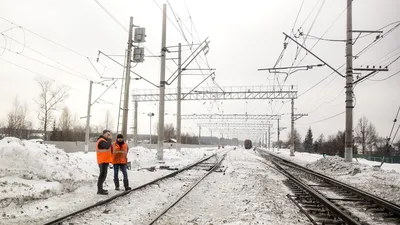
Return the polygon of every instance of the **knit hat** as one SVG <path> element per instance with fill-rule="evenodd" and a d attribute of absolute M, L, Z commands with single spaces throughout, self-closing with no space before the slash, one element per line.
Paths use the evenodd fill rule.
<path fill-rule="evenodd" d="M 123 135 L 122 134 L 118 134 L 117 136 L 117 140 L 118 138 L 122 138 L 123 140 Z"/>

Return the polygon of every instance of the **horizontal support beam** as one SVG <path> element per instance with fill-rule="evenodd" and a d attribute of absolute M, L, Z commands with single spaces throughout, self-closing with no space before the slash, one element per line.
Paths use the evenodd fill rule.
<path fill-rule="evenodd" d="M 388 71 L 388 68 L 355 68 L 352 70 L 357 71 Z"/>
<path fill-rule="evenodd" d="M 190 92 L 190 90 L 182 90 L 181 96 L 182 100 L 238 100 L 261 99 L 297 99 L 297 87 L 292 85 L 290 86 L 280 86 L 282 87 L 274 86 L 267 87 L 263 86 L 243 87 L 229 87 L 221 88 L 222 90 L 215 88 L 196 88 L 194 91 Z M 159 102 L 159 89 L 154 90 L 132 90 L 132 100 L 140 102 Z M 177 101 L 177 92 L 176 88 L 172 89 L 166 89 L 165 97 L 165 101 Z"/>
<path fill-rule="evenodd" d="M 277 120 L 281 118 L 281 115 L 277 115 L 259 114 L 189 114 L 185 115 L 181 115 L 181 119 L 192 119 L 190 120 L 197 119 L 207 119 L 226 120 L 273 120 Z"/>
<path fill-rule="evenodd" d="M 198 126 L 204 127 L 227 128 L 247 128 L 251 128 L 251 129 L 256 127 L 261 128 L 265 128 L 272 127 L 273 125 L 269 123 L 264 124 L 262 123 L 236 123 L 222 122 L 220 123 L 198 123 Z"/>

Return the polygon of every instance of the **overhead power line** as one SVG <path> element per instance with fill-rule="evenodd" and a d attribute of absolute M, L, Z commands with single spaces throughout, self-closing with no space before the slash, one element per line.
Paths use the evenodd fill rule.
<path fill-rule="evenodd" d="M 36 50 L 29 46 L 24 43 L 19 42 L 19 41 L 12 38 L 6 35 L 2 34 L 4 36 L 7 38 L 12 40 L 12 41 L 24 46 L 24 48 L 26 48 L 46 58 L 47 59 L 52 61 L 74 72 L 80 74 L 75 76 L 82 76 L 88 79 L 90 79 L 89 77 L 66 65 L 56 60 L 51 57 L 44 54 Z M 19 53 L 17 54 L 22 55 L 22 52 L 15 52 L 13 53 Z M 7 49 L 5 48 L 4 48 L 5 50 Z"/>
<path fill-rule="evenodd" d="M 10 61 L 0 58 L 0 60 L 1 60 L 8 63 L 12 65 L 20 68 L 37 75 L 53 81 L 56 82 L 56 80 L 54 80 L 54 79 L 50 77 L 37 72 L 25 67 Z M 79 92 L 84 93 L 80 90 L 67 85 L 63 84 L 64 85 Z"/>
<path fill-rule="evenodd" d="M 368 79 L 371 81 L 384 81 L 390 79 L 392 77 L 400 74 L 400 70 L 395 73 L 383 79 L 378 80 L 372 79 Z"/>
<path fill-rule="evenodd" d="M 69 74 L 88 81 L 91 80 L 86 77 L 76 74 L 70 72 L 60 68 L 56 67 L 52 65 L 36 59 L 26 55 L 20 54 L 17 52 L 7 49 L 6 50 L 8 51 L 15 54 L 26 58 L 36 62 L 47 66 L 55 69 Z"/>
<path fill-rule="evenodd" d="M 297 124 L 300 125 L 309 125 L 322 122 L 336 117 L 345 113 L 345 111 L 342 112 L 329 117 L 325 118 L 324 119 L 309 123 L 305 124 Z"/>
<path fill-rule="evenodd" d="M 6 19 L 5 18 L 0 16 L 0 20 L 1 19 L 19 27 L 24 30 L 47 41 L 52 43 L 69 51 L 73 53 L 82 57 L 86 58 L 88 57 L 83 54 L 78 52 L 66 46 L 56 42 L 46 37 L 35 32 L 31 30 L 14 23 L 14 22 L 11 21 Z"/>
<path fill-rule="evenodd" d="M 113 15 L 110 11 L 101 4 L 98 0 L 94 0 L 99 7 L 115 22 L 126 32 L 128 33 L 128 29 L 114 16 Z M 147 51 L 155 58 L 157 58 L 158 61 L 160 61 L 159 57 L 157 56 L 149 49 L 143 44 L 142 45 L 146 50 Z M 172 73 L 171 69 L 167 66 L 165 67 Z"/>

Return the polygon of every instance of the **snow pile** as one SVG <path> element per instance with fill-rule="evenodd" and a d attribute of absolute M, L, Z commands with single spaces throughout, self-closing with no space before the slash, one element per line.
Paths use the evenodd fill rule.
<path fill-rule="evenodd" d="M 97 188 L 96 184 L 99 171 L 96 159 L 96 152 L 87 153 L 81 152 L 68 153 L 51 145 L 41 144 L 30 141 L 22 141 L 16 138 L 7 138 L 0 141 L 0 220 L 6 224 L 42 224 L 53 219 L 83 208 L 120 192 L 114 190 L 113 176 L 114 170 L 109 168 L 104 188 L 109 190 L 109 196 L 100 196 L 96 194 Z M 157 150 L 135 147 L 129 150 L 128 159 L 132 164 L 132 169 L 127 171 L 131 187 L 136 187 L 172 172 L 169 170 L 157 169 L 151 172 L 142 168 L 153 166 L 157 168 L 161 165 L 156 159 Z M 173 167 L 180 167 L 197 161 L 205 155 L 213 154 L 217 148 L 205 148 L 183 149 L 179 152 L 174 149 L 164 151 L 164 164 Z M 118 178 L 122 179 L 121 172 Z"/>
<path fill-rule="evenodd" d="M 69 192 L 74 190 L 85 182 L 96 179 L 95 170 L 91 170 L 84 161 L 50 145 L 46 145 L 35 143 L 28 141 L 22 141 L 16 138 L 5 138 L 0 141 L 0 186 L 2 190 L 0 193 L 0 207 L 2 208 L 12 204 L 21 205 L 29 201 L 49 197 L 64 192 Z"/>
<path fill-rule="evenodd" d="M 380 197 L 398 204 L 400 203 L 400 173 L 393 170 L 387 170 L 379 169 L 377 170 L 368 165 L 362 164 L 355 162 L 349 163 L 344 161 L 344 159 L 336 156 L 334 157 L 329 157 L 318 160 L 310 164 L 307 164 L 306 167 L 329 176 L 343 182 L 360 189 Z"/>
<path fill-rule="evenodd" d="M 305 152 L 295 152 L 295 156 L 290 156 L 290 149 L 280 149 L 278 152 L 277 149 L 272 150 L 262 149 L 264 151 L 274 154 L 278 156 L 286 159 L 293 162 L 297 163 L 301 165 L 306 165 L 307 163 L 311 163 L 323 158 L 322 154 L 316 154 Z"/>
<path fill-rule="evenodd" d="M 306 165 L 309 169 L 316 170 L 320 171 L 326 174 L 343 175 L 355 175 L 364 171 L 368 169 L 368 166 L 356 163 L 351 163 L 345 162 L 344 158 L 338 157 L 339 156 L 335 156 L 333 157 L 329 157 L 320 159 L 312 163 Z"/>

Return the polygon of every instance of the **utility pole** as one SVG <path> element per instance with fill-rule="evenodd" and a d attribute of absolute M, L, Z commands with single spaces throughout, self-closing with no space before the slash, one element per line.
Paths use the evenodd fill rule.
<path fill-rule="evenodd" d="M 198 144 L 201 145 L 201 126 L 199 126 L 199 133 Z"/>
<path fill-rule="evenodd" d="M 127 127 L 128 121 L 129 101 L 129 92 L 130 80 L 131 60 L 132 49 L 133 43 L 132 39 L 133 27 L 133 17 L 130 17 L 129 31 L 128 38 L 128 45 L 126 63 L 125 87 L 124 94 L 123 118 L 122 125 L 122 133 L 125 139 L 126 137 L 127 139 Z"/>
<path fill-rule="evenodd" d="M 295 139 L 294 134 L 295 136 L 294 127 L 294 98 L 292 98 L 291 101 L 291 141 L 290 156 L 294 156 L 295 146 Z"/>
<path fill-rule="evenodd" d="M 149 141 L 150 147 L 151 150 L 152 138 L 151 125 L 152 125 L 151 118 L 153 115 L 154 117 L 154 113 L 149 113 L 147 114 L 150 118 L 150 127 L 149 125 L 150 131 L 150 141 L 149 139 L 150 143 Z"/>
<path fill-rule="evenodd" d="M 270 139 L 271 135 L 270 126 L 268 128 L 268 150 L 270 150 Z"/>
<path fill-rule="evenodd" d="M 152 139 L 151 126 L 152 124 L 151 119 L 151 115 L 150 117 L 150 141 L 149 139 L 150 148 L 151 150 Z"/>
<path fill-rule="evenodd" d="M 346 42 L 346 113 L 345 136 L 345 162 L 351 162 L 353 155 L 352 147 L 353 139 L 352 135 L 353 125 L 353 114 L 352 116 L 353 110 L 353 51 L 352 47 L 353 43 L 352 36 L 352 0 L 347 0 L 347 26 L 346 37 L 347 35 Z"/>
<path fill-rule="evenodd" d="M 86 125 L 85 142 L 85 146 L 84 153 L 87 154 L 89 149 L 89 143 L 90 125 L 90 119 L 91 107 L 91 103 L 92 89 L 93 81 L 90 81 L 89 93 L 88 102 L 87 114 L 86 121 Z"/>
<path fill-rule="evenodd" d="M 178 84 L 177 91 L 177 150 L 180 151 L 181 149 L 181 107 L 181 43 L 179 43 L 178 48 L 178 77 L 177 86 Z"/>
<path fill-rule="evenodd" d="M 158 132 L 158 138 L 157 159 L 160 161 L 164 160 L 163 159 L 163 153 L 164 131 L 164 114 L 165 92 L 165 74 L 166 52 L 167 52 L 166 45 L 166 13 L 167 7 L 166 9 L 166 4 L 163 4 L 162 28 L 162 33 L 161 54 L 161 59 L 160 80 L 160 86 L 159 91 L 160 89 L 159 110 Z"/>
<path fill-rule="evenodd" d="M 279 119 L 277 119 L 277 149 L 279 152 L 280 148 L 280 128 Z"/>
<path fill-rule="evenodd" d="M 138 124 L 138 103 L 136 100 L 134 103 L 134 129 L 133 127 L 134 131 L 134 146 L 137 146 L 138 142 L 138 126 L 137 128 Z"/>

